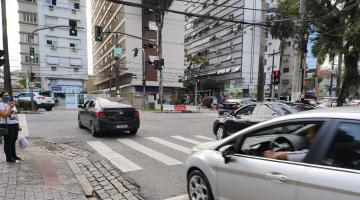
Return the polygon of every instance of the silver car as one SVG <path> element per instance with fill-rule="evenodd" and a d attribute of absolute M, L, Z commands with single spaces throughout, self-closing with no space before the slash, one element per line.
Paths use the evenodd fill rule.
<path fill-rule="evenodd" d="M 248 200 L 313 200 L 317 199 L 336 200 L 360 200 L 360 107 L 342 108 L 322 109 L 285 116 L 257 124 L 232 135 L 224 140 L 202 144 L 193 148 L 191 156 L 187 159 L 187 187 L 190 200 L 237 200 L 241 199 Z M 272 155 L 283 155 L 278 157 Z"/>

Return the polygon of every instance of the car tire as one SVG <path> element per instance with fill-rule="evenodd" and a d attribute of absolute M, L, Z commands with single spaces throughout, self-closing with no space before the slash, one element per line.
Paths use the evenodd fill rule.
<path fill-rule="evenodd" d="M 78 125 L 80 129 L 84 129 L 85 128 L 82 124 L 79 118 L 78 120 Z"/>
<path fill-rule="evenodd" d="M 219 125 L 216 130 L 216 133 L 215 133 L 217 140 L 219 140 L 223 139 L 227 137 L 226 129 L 224 125 Z"/>
<path fill-rule="evenodd" d="M 214 200 L 213 193 L 212 195 L 212 190 L 207 178 L 206 177 L 201 171 L 197 170 L 194 170 L 190 172 L 187 178 L 187 187 L 189 199 L 192 200 L 201 199 Z"/>
<path fill-rule="evenodd" d="M 39 110 L 39 106 L 36 104 L 34 104 L 34 110 L 37 111 Z"/>
<path fill-rule="evenodd" d="M 90 123 L 90 134 L 94 137 L 98 137 L 99 136 L 99 132 L 97 131 L 96 130 L 95 126 L 91 121 Z"/>
<path fill-rule="evenodd" d="M 128 132 L 132 135 L 136 135 L 138 130 L 139 129 L 133 129 L 135 130 L 131 130 Z"/>
<path fill-rule="evenodd" d="M 52 110 L 51 106 L 50 108 L 45 108 L 46 111 L 51 111 Z"/>

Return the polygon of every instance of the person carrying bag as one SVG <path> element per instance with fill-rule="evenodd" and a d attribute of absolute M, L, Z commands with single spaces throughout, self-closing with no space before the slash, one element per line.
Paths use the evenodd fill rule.
<path fill-rule="evenodd" d="M 17 156 L 16 151 L 16 146 L 15 146 L 18 135 L 18 133 L 20 129 L 17 117 L 17 111 L 15 106 L 13 102 L 11 102 L 11 98 L 7 92 L 3 92 L 1 96 L 2 98 L 2 102 L 0 102 L 0 129 L 5 129 L 7 130 L 8 134 L 5 133 L 6 131 L 3 131 L 4 135 L 4 149 L 6 157 L 6 162 L 13 163 L 17 161 L 18 160 L 22 160 L 21 158 Z"/>

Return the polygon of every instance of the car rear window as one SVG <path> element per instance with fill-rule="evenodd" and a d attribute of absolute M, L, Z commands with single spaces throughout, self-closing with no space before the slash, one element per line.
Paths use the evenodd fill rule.
<path fill-rule="evenodd" d="M 123 98 L 114 97 L 110 97 L 108 98 L 102 98 L 99 100 L 101 105 L 106 106 L 110 106 L 116 104 L 121 104 L 130 105 L 130 104 L 127 100 Z"/>

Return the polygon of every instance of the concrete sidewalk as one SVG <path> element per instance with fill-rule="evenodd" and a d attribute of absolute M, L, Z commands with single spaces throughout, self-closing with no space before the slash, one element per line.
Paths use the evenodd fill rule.
<path fill-rule="evenodd" d="M 86 199 L 81 187 L 67 164 L 65 159 L 57 155 L 52 154 L 48 152 L 31 142 L 31 146 L 25 150 L 17 149 L 17 154 L 25 160 L 18 163 L 9 163 L 5 162 L 5 157 L 4 153 L 1 154 L 0 165 L 0 200 L 4 199 L 9 200 L 44 200 L 57 199 L 61 200 L 78 199 Z M 1 150 L 3 153 L 3 145 L 0 145 Z"/>
<path fill-rule="evenodd" d="M 58 144 L 46 140 L 32 138 L 34 139 L 28 139 L 30 146 L 24 150 L 17 149 L 17 155 L 24 159 L 18 163 L 9 163 L 5 162 L 5 155 L 1 152 L 0 163 L 0 200 L 69 200 L 73 199 L 110 200 L 141 200 L 145 199 L 140 195 L 140 188 L 135 184 L 130 182 L 107 161 L 103 160 L 91 161 L 87 159 L 91 153 L 65 144 Z M 3 153 L 3 143 L 0 147 Z"/>

